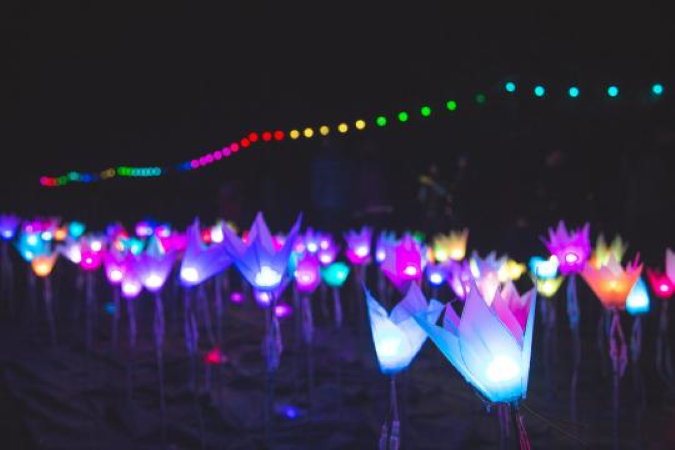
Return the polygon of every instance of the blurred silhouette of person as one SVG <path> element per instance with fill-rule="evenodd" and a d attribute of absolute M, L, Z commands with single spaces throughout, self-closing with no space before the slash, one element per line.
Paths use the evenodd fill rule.
<path fill-rule="evenodd" d="M 456 198 L 464 171 L 468 165 L 468 159 L 465 154 L 461 154 L 458 161 L 455 175 L 450 183 L 441 177 L 439 168 L 435 163 L 431 164 L 427 172 L 419 177 L 418 199 L 421 205 L 423 216 L 431 233 L 445 232 L 447 228 L 457 228 L 463 226 L 459 212 Z"/>

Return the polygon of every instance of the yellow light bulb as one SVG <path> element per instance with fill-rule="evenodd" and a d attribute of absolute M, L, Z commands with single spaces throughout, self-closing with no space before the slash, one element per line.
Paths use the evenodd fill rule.
<path fill-rule="evenodd" d="M 325 126 L 321 126 L 319 131 L 322 136 L 324 136 L 328 135 L 330 130 L 328 126 L 324 125 Z"/>
<path fill-rule="evenodd" d="M 366 126 L 366 124 L 364 120 L 357 120 L 355 123 L 355 127 L 359 130 L 363 130 Z"/>
<path fill-rule="evenodd" d="M 303 133 L 306 138 L 310 138 L 313 137 L 314 133 L 313 129 L 308 127 L 308 128 L 305 129 Z"/>
<path fill-rule="evenodd" d="M 345 123 L 340 123 L 338 126 L 338 131 L 341 133 L 345 133 L 347 132 L 349 128 L 347 124 Z"/>
<path fill-rule="evenodd" d="M 295 140 L 295 139 L 299 138 L 300 134 L 300 132 L 299 131 L 294 129 L 295 130 L 291 130 L 289 134 L 290 138 Z"/>

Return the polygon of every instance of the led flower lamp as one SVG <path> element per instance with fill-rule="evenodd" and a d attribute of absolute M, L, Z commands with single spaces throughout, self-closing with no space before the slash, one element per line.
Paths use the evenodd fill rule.
<path fill-rule="evenodd" d="M 36 276 L 43 278 L 48 277 L 51 273 L 56 262 L 58 257 L 58 253 L 54 252 L 55 253 L 38 255 L 33 258 L 31 262 L 31 266 Z"/>
<path fill-rule="evenodd" d="M 324 281 L 328 286 L 335 288 L 339 288 L 343 286 L 348 277 L 350 270 L 349 266 L 342 262 L 336 262 L 326 267 L 321 269 L 321 274 Z"/>
<path fill-rule="evenodd" d="M 471 289 L 473 281 L 473 275 L 470 268 L 470 263 L 466 260 L 459 262 L 453 260 L 448 263 L 449 272 L 448 279 L 449 285 L 457 297 L 461 300 L 466 300 Z"/>
<path fill-rule="evenodd" d="M 340 247 L 336 244 L 331 236 L 327 235 L 322 235 L 319 240 L 319 248 L 316 254 L 319 261 L 322 266 L 327 266 L 331 264 L 335 261 L 340 250 Z"/>
<path fill-rule="evenodd" d="M 642 271 L 643 266 L 638 263 L 638 258 L 633 262 L 627 264 L 625 268 L 620 265 L 614 257 L 614 255 L 610 255 L 608 263 L 598 269 L 591 265 L 586 265 L 581 275 L 607 310 L 624 310 L 625 308 L 628 295 L 640 276 Z"/>
<path fill-rule="evenodd" d="M 491 307 L 474 284 L 469 294 L 460 319 L 450 304 L 446 305 L 446 312 L 442 327 L 437 326 L 434 320 L 423 313 L 414 316 L 417 322 L 451 363 L 469 383 L 489 401 L 497 403 L 516 403 L 526 397 L 528 384 L 535 313 L 536 297 L 531 290 L 521 297 L 511 292 L 511 299 L 506 299 L 498 289 Z M 514 314 L 511 308 L 516 302 L 526 314 Z"/>
<path fill-rule="evenodd" d="M 484 259 L 479 256 L 477 252 L 473 252 L 470 262 L 470 268 L 476 285 L 490 306 L 497 291 L 501 284 L 499 275 L 507 260 L 506 256 L 499 258 L 496 257 L 496 252 L 492 251 Z"/>
<path fill-rule="evenodd" d="M 152 236 L 149 241 L 149 245 L 144 254 L 140 256 L 136 266 L 137 274 L 144 288 L 150 292 L 157 293 L 162 289 L 172 270 L 175 259 L 175 252 L 170 252 L 166 253 L 161 247 L 158 239 Z"/>
<path fill-rule="evenodd" d="M 442 263 L 449 260 L 460 261 L 465 257 L 469 232 L 468 228 L 461 231 L 452 231 L 446 235 L 438 235 L 434 238 L 433 245 L 435 260 Z"/>
<path fill-rule="evenodd" d="M 39 233 L 28 232 L 22 231 L 16 243 L 16 246 L 21 256 L 26 262 L 30 262 L 37 256 L 46 253 L 46 244 L 40 237 Z"/>
<path fill-rule="evenodd" d="M 54 241 L 61 242 L 65 241 L 67 239 L 68 235 L 68 229 L 67 225 L 65 225 L 59 227 L 55 229 L 54 234 Z"/>
<path fill-rule="evenodd" d="M 356 266 L 361 266 L 367 264 L 370 260 L 372 236 L 372 228 L 365 226 L 358 232 L 352 229 L 344 235 L 345 240 L 347 244 L 346 256 L 351 263 Z"/>
<path fill-rule="evenodd" d="M 315 254 L 319 251 L 320 235 L 319 233 L 315 233 L 312 227 L 308 227 L 302 238 L 304 242 L 304 247 L 307 252 L 311 254 Z"/>
<path fill-rule="evenodd" d="M 264 220 L 263 214 L 259 212 L 250 230 L 248 237 L 248 244 L 246 244 L 230 230 L 225 229 L 224 247 L 245 279 L 256 289 L 263 291 L 272 291 L 279 286 L 286 271 L 300 225 L 301 217 L 298 218 L 288 235 L 285 243 L 281 250 L 276 251 L 273 243 L 271 234 Z"/>
<path fill-rule="evenodd" d="M 68 227 L 68 232 L 70 237 L 74 239 L 79 239 L 84 233 L 86 229 L 86 227 L 83 223 L 76 221 L 71 221 Z"/>
<path fill-rule="evenodd" d="M 411 235 L 406 234 L 399 243 L 392 248 L 387 257 L 381 265 L 381 270 L 400 292 L 406 292 L 411 283 L 420 281 L 423 273 L 422 260 L 422 250 L 419 244 L 413 239 Z"/>
<path fill-rule="evenodd" d="M 152 224 L 148 221 L 141 221 L 136 224 L 135 229 L 135 234 L 139 237 L 146 238 L 152 235 L 154 228 Z"/>
<path fill-rule="evenodd" d="M 388 253 L 392 247 L 396 245 L 397 241 L 394 233 L 384 231 L 379 234 L 376 244 L 375 253 L 375 258 L 377 263 L 380 264 L 386 259 Z"/>
<path fill-rule="evenodd" d="M 201 236 L 199 220 L 195 219 L 193 223 L 189 228 L 187 232 L 187 242 L 181 263 L 180 270 L 180 280 L 182 285 L 186 287 L 193 287 L 203 282 L 216 274 L 225 270 L 232 263 L 232 259 L 226 250 L 224 244 L 215 244 L 207 247 L 203 242 Z"/>
<path fill-rule="evenodd" d="M 557 257 L 554 254 L 547 259 L 537 256 L 532 257 L 529 262 L 529 268 L 530 272 L 534 275 L 536 273 L 537 278 L 541 280 L 550 279 L 557 277 L 558 271 L 559 266 Z"/>
<path fill-rule="evenodd" d="M 582 272 L 591 254 L 590 237 L 589 239 L 590 226 L 587 222 L 581 229 L 568 231 L 563 221 L 560 221 L 556 230 L 549 228 L 549 239 L 542 238 L 542 240 L 552 255 L 555 255 L 558 261 L 560 270 L 563 275 Z"/>
<path fill-rule="evenodd" d="M 304 293 L 312 293 L 317 289 L 321 281 L 319 260 L 312 253 L 306 253 L 298 259 L 294 274 L 295 284 L 298 291 Z"/>
<path fill-rule="evenodd" d="M 426 278 L 430 285 L 437 288 L 444 284 L 448 277 L 448 270 L 449 270 L 447 265 L 437 265 L 429 263 L 425 268 L 425 272 Z"/>
<path fill-rule="evenodd" d="M 522 275 L 526 271 L 526 266 L 523 264 L 511 259 L 508 259 L 505 264 L 501 266 L 498 272 L 498 278 L 501 283 L 505 283 L 508 281 L 517 281 Z"/>
<path fill-rule="evenodd" d="M 546 298 L 552 298 L 557 292 L 561 286 L 564 279 L 565 278 L 561 276 L 556 278 L 550 278 L 540 279 L 536 280 L 537 292 Z"/>
<path fill-rule="evenodd" d="M 613 240 L 610 245 L 607 245 L 603 234 L 600 234 L 597 240 L 595 250 L 592 254 L 589 263 L 598 269 L 607 264 L 612 254 L 617 262 L 621 262 L 624 255 L 627 249 L 628 245 L 623 241 L 621 237 L 617 235 Z"/>
<path fill-rule="evenodd" d="M 102 245 L 100 240 L 93 240 L 83 239 L 81 242 L 81 246 L 80 250 L 81 254 L 80 266 L 84 271 L 89 272 L 97 270 L 101 266 L 103 253 Z M 99 249 L 97 251 L 93 248 Z"/>
<path fill-rule="evenodd" d="M 666 251 L 666 259 L 665 263 L 666 269 L 666 274 L 671 282 L 675 284 L 675 252 L 668 248 Z"/>
<path fill-rule="evenodd" d="M 290 279 L 284 276 L 281 282 L 273 291 L 265 290 L 253 289 L 254 298 L 260 307 L 266 308 L 270 306 L 273 300 L 279 299 L 290 283 Z"/>
<path fill-rule="evenodd" d="M 656 296 L 664 300 L 669 299 L 675 291 L 675 283 L 666 275 L 655 269 L 647 268 L 647 277 L 652 290 Z"/>
<path fill-rule="evenodd" d="M 57 249 L 63 256 L 74 264 L 79 265 L 81 261 L 82 257 L 81 252 L 81 246 L 79 241 L 73 239 L 67 238 L 64 244 L 58 246 Z"/>
<path fill-rule="evenodd" d="M 371 294 L 366 289 L 366 298 L 372 335 L 378 361 L 382 373 L 389 375 L 395 374 L 408 367 L 423 345 L 427 336 L 424 329 L 420 327 L 413 317 L 416 314 L 421 314 L 435 322 L 443 311 L 443 305 L 435 300 L 427 302 L 418 284 L 412 284 L 403 300 L 399 302 L 389 314 Z"/>
<path fill-rule="evenodd" d="M 635 316 L 648 313 L 650 309 L 650 299 L 646 284 L 640 276 L 626 298 L 626 310 L 630 315 Z"/>
<path fill-rule="evenodd" d="M 11 240 L 15 237 L 18 228 L 21 221 L 19 217 L 15 215 L 11 214 L 2 214 L 0 217 L 0 237 L 3 241 L 7 241 Z"/>
<path fill-rule="evenodd" d="M 127 299 L 133 299 L 139 296 L 143 289 L 143 285 L 140 279 L 132 270 L 127 270 L 124 275 L 121 284 L 121 292 L 123 297 Z"/>

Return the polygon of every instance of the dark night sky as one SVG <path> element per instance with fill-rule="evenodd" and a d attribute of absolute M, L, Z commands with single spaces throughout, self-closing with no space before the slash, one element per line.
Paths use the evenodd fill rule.
<path fill-rule="evenodd" d="M 321 143 L 281 144 L 262 155 L 244 155 L 193 175 L 177 175 L 167 180 L 134 182 L 112 181 L 103 186 L 66 188 L 47 193 L 36 185 L 38 176 L 76 170 L 99 170 L 108 166 L 173 164 L 218 148 L 252 128 L 293 126 L 367 117 L 406 105 L 417 105 L 480 89 L 488 92 L 510 75 L 529 83 L 540 80 L 556 87 L 574 80 L 584 86 L 615 82 L 628 89 L 660 80 L 675 87 L 675 30 L 668 15 L 658 8 L 625 10 L 616 5 L 577 8 L 568 4 L 554 12 L 540 9 L 496 10 L 486 5 L 469 12 L 442 1 L 444 8 L 387 4 L 382 7 L 315 2 L 302 8 L 283 2 L 176 2 L 179 6 L 141 2 L 14 2 L 4 2 L 0 14 L 2 68 L 0 72 L 2 175 L 2 210 L 12 209 L 27 213 L 56 213 L 104 218 L 114 216 L 134 218 L 147 210 L 181 220 L 213 209 L 219 179 L 238 179 L 250 186 L 254 177 L 288 183 L 288 192 L 303 190 L 297 179 L 306 176 L 311 155 Z M 484 176 L 495 183 L 509 183 L 515 196 L 534 188 L 539 163 L 547 151 L 585 152 L 586 170 L 569 163 L 561 176 L 594 180 L 605 166 L 609 179 L 625 165 L 647 168 L 661 165 L 663 142 L 672 156 L 672 106 L 635 111 L 636 105 L 611 108 L 601 102 L 585 102 L 571 112 L 552 100 L 552 106 L 536 106 L 523 100 L 516 111 L 499 105 L 483 114 L 469 114 L 456 126 L 442 120 L 410 126 L 409 131 L 375 132 L 342 140 L 336 145 L 353 157 L 370 144 L 393 170 L 402 191 L 431 160 L 454 162 L 459 148 L 474 158 L 474 177 Z M 627 200 L 630 182 L 616 177 L 605 190 L 617 188 L 626 203 L 604 205 L 619 211 L 604 218 L 624 221 L 629 202 L 642 203 L 642 198 Z M 477 206 L 496 194 L 494 185 L 474 182 L 486 191 L 467 201 L 473 220 L 498 220 Z M 581 219 L 586 210 L 568 205 L 539 220 L 552 220 L 568 213 Z M 278 199 L 293 210 L 303 209 L 307 199 L 288 193 Z M 643 195 L 667 192 L 671 186 L 656 181 Z M 250 208 L 266 207 L 262 197 L 249 196 Z M 416 156 L 404 169 L 398 164 L 413 151 Z M 593 185 L 597 196 L 604 186 Z M 527 210 L 527 197 L 518 208 Z"/>

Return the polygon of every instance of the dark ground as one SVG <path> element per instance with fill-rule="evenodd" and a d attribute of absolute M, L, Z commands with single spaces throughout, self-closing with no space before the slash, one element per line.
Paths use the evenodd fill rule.
<path fill-rule="evenodd" d="M 37 313 L 10 324 L 5 316 L 0 330 L 0 382 L 2 433 L 6 448 L 83 449 L 160 448 L 157 371 L 151 330 L 153 310 L 151 298 L 143 296 L 136 300 L 139 329 L 132 402 L 127 399 L 128 350 L 125 308 L 122 313 L 118 353 L 112 356 L 109 332 L 112 317 L 104 312 L 104 304 L 111 300 L 107 285 L 98 284 L 95 350 L 88 356 L 83 344 L 84 323 L 77 313 L 83 294 L 73 292 L 72 267 L 62 260 L 57 267 L 56 297 L 59 346 L 50 347 L 41 301 Z M 293 316 L 282 320 L 284 348 L 277 384 L 277 408 L 293 405 L 300 413 L 294 420 L 281 415 L 276 420 L 275 449 L 336 449 L 375 448 L 387 407 L 388 381 L 378 370 L 368 332 L 360 338 L 353 313 L 353 285 L 350 281 L 343 289 L 348 326 L 337 334 L 322 313 L 320 294 L 314 296 L 314 313 L 317 326 L 314 354 L 316 384 L 314 417 L 307 417 L 306 352 L 295 344 Z M 241 305 L 226 302 L 224 350 L 230 361 L 220 369 L 210 367 L 210 388 L 206 364 L 199 364 L 199 410 L 203 416 L 205 448 L 222 449 L 263 448 L 261 421 L 263 360 L 259 349 L 263 333 L 263 314 L 251 300 Z M 427 342 L 407 373 L 399 377 L 404 449 L 498 449 L 497 418 L 486 413 L 481 402 L 431 342 Z M 592 449 L 612 448 L 611 383 L 594 342 L 600 305 L 585 288 L 581 289 L 583 360 L 579 385 L 578 428 L 563 421 L 570 419 L 569 389 L 570 359 L 564 302 L 558 300 L 557 357 L 553 367 L 553 389 L 549 390 L 544 376 L 541 322 L 536 327 L 528 407 L 569 432 L 579 429 L 579 437 Z M 646 385 L 645 407 L 635 388 L 632 366 L 621 383 L 620 448 L 663 449 L 675 447 L 675 399 L 655 376 L 654 355 L 656 319 L 654 312 L 645 320 L 644 348 L 639 367 Z M 174 448 L 200 448 L 197 406 L 187 385 L 189 366 L 182 334 L 182 319 L 176 316 L 170 285 L 164 298 L 167 316 L 166 369 L 169 444 Z M 527 410 L 525 417 L 533 448 L 562 449 L 582 447 Z M 210 349 L 206 331 L 200 321 L 200 358 Z M 622 323 L 628 336 L 631 319 L 625 316 Z M 341 389 L 336 385 L 338 361 L 341 368 Z M 30 312 L 30 302 L 23 303 L 22 311 Z M 23 287 L 17 300 L 26 298 Z M 338 406 L 339 392 L 342 397 L 342 410 Z M 206 288 L 213 294 L 213 284 Z"/>

